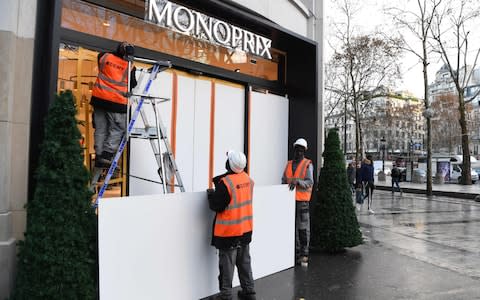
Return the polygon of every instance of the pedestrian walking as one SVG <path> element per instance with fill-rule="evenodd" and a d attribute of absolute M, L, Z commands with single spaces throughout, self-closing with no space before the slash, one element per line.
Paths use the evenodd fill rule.
<path fill-rule="evenodd" d="M 364 186 L 365 192 L 364 198 L 368 200 L 367 201 L 368 212 L 372 214 L 374 213 L 374 211 L 372 207 L 373 193 L 374 189 L 375 189 L 374 180 L 374 170 L 372 157 L 371 155 L 367 155 L 367 157 L 363 160 L 361 168 L 362 180 Z"/>
<path fill-rule="evenodd" d="M 310 215 L 309 202 L 311 198 L 313 183 L 313 165 L 311 160 L 305 158 L 305 153 L 308 148 L 306 139 L 298 138 L 293 145 L 294 149 L 293 160 L 288 161 L 283 174 L 282 183 L 286 183 L 289 184 L 290 190 L 296 189 L 295 194 L 296 203 L 295 222 L 295 248 L 296 262 L 304 266 L 308 266 L 309 247 L 310 239 Z"/>
<path fill-rule="evenodd" d="M 356 163 L 355 182 L 355 203 L 357 210 L 357 211 L 361 211 L 364 201 L 364 190 L 362 176 L 361 169 L 361 165 L 359 162 L 357 165 Z"/>
<path fill-rule="evenodd" d="M 246 157 L 242 152 L 230 151 L 227 154 L 227 158 L 225 167 L 227 172 L 212 179 L 216 189 L 207 189 L 207 193 L 210 209 L 217 213 L 213 222 L 212 246 L 216 247 L 219 252 L 219 277 L 218 275 L 220 293 L 215 299 L 228 300 L 233 299 L 232 284 L 235 266 L 236 265 L 241 287 L 242 288 L 238 293 L 238 298 L 246 300 L 255 300 L 256 296 L 252 272 L 249 245 L 252 239 L 253 225 L 253 209 L 252 205 L 254 182 L 244 170 L 246 163 Z"/>
<path fill-rule="evenodd" d="M 134 47 L 130 44 L 126 42 L 121 42 L 114 53 L 104 52 L 98 54 L 98 68 L 99 72 L 96 81 L 92 90 L 92 95 L 90 103 L 93 107 L 94 146 L 95 150 L 95 167 L 108 167 L 111 163 L 126 130 L 126 117 L 128 101 L 127 98 L 128 72 L 130 72 L 130 89 L 136 86 L 135 72 L 135 68 L 128 70 L 128 62 L 134 54 Z"/>
<path fill-rule="evenodd" d="M 347 175 L 348 181 L 352 191 L 352 193 L 355 193 L 355 185 L 356 173 L 355 162 L 352 162 L 348 164 L 347 171 Z"/>
<path fill-rule="evenodd" d="M 399 184 L 401 176 L 401 172 L 399 168 L 394 163 L 391 173 L 391 178 L 392 194 L 394 194 L 395 190 L 394 184 L 395 185 L 402 196 L 403 192 Z"/>

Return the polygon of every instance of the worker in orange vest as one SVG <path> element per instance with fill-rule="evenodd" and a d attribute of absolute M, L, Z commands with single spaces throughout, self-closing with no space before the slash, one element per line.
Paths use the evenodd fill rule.
<path fill-rule="evenodd" d="M 111 163 L 113 157 L 116 152 L 126 128 L 126 124 L 128 81 L 128 61 L 133 58 L 134 48 L 130 43 L 123 42 L 118 45 L 117 49 L 114 53 L 104 52 L 99 53 L 98 58 L 98 75 L 94 86 L 92 90 L 92 95 L 90 103 L 93 107 L 94 145 L 96 155 L 95 164 L 96 167 L 108 167 Z M 135 68 L 133 67 L 130 74 L 130 88 L 135 87 L 137 83 L 135 77 Z"/>
<path fill-rule="evenodd" d="M 311 198 L 313 183 L 313 165 L 311 160 L 305 158 L 305 153 L 308 148 L 306 139 L 300 138 L 294 142 L 294 158 L 287 163 L 282 179 L 282 183 L 289 184 L 290 190 L 296 189 L 295 193 L 296 205 L 295 236 L 296 262 L 304 266 L 308 266 L 308 262 L 310 235 L 310 221 L 309 202 Z"/>
<path fill-rule="evenodd" d="M 216 247 L 219 251 L 219 286 L 220 292 L 216 299 L 220 299 L 225 300 L 233 298 L 232 291 L 232 283 L 235 265 L 237 269 L 242 290 L 238 292 L 238 299 L 256 300 L 251 264 L 249 245 L 251 241 L 253 226 L 253 210 L 252 206 L 254 182 L 244 170 L 246 163 L 246 157 L 242 152 L 232 151 L 227 152 L 226 168 L 227 172 L 214 178 L 213 181 L 216 189 L 208 189 L 207 193 L 210 209 L 216 212 L 216 214 L 213 224 L 212 246 Z"/>

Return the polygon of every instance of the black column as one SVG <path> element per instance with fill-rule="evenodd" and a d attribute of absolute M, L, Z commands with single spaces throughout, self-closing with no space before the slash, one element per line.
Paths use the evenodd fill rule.
<path fill-rule="evenodd" d="M 56 90 L 56 81 L 58 73 L 59 30 L 60 24 L 61 4 L 61 0 L 49 0 L 47 1 L 37 1 L 37 7 L 36 24 L 34 48 L 34 60 L 32 82 L 31 110 L 30 123 L 29 158 L 28 193 L 28 199 L 32 199 L 35 188 L 35 171 L 37 167 L 40 148 L 44 134 L 44 119 L 48 111 L 49 106 L 53 101 Z"/>

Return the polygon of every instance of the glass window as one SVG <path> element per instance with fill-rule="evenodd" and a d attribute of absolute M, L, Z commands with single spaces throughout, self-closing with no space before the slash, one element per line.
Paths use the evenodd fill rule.
<path fill-rule="evenodd" d="M 242 51 L 230 49 L 163 28 L 147 22 L 142 19 L 124 14 L 78 0 L 62 0 L 62 8 L 61 27 L 96 36 L 118 41 L 127 41 L 137 46 L 217 67 L 272 81 L 278 80 L 278 74 L 279 62 L 286 59 L 286 54 L 271 48 L 272 60 L 265 59 Z M 137 11 L 144 1 L 135 0 L 125 1 L 116 0 L 123 7 L 130 6 Z"/>

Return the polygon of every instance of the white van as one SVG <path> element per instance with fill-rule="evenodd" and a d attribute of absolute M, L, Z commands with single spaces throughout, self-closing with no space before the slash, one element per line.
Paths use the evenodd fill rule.
<path fill-rule="evenodd" d="M 451 164 L 450 173 L 450 181 L 458 183 L 461 183 L 461 177 L 462 169 L 462 165 L 457 163 L 453 163 Z M 475 184 L 477 180 L 478 182 L 479 177 L 478 173 L 471 168 L 471 173 L 472 183 Z"/>
<path fill-rule="evenodd" d="M 448 162 L 450 166 L 449 170 L 444 170 L 444 174 L 446 178 L 450 182 L 459 183 L 461 182 L 462 160 L 462 155 L 440 156 L 433 155 L 432 160 L 432 174 L 434 177 L 437 173 L 437 162 Z M 479 174 L 472 168 L 471 169 L 472 184 L 476 183 L 479 179 Z M 418 168 L 426 170 L 427 166 L 426 167 L 426 162 L 421 162 L 419 161 Z M 473 167 L 474 164 L 478 164 L 478 161 L 473 157 L 471 157 L 471 163 Z"/>

